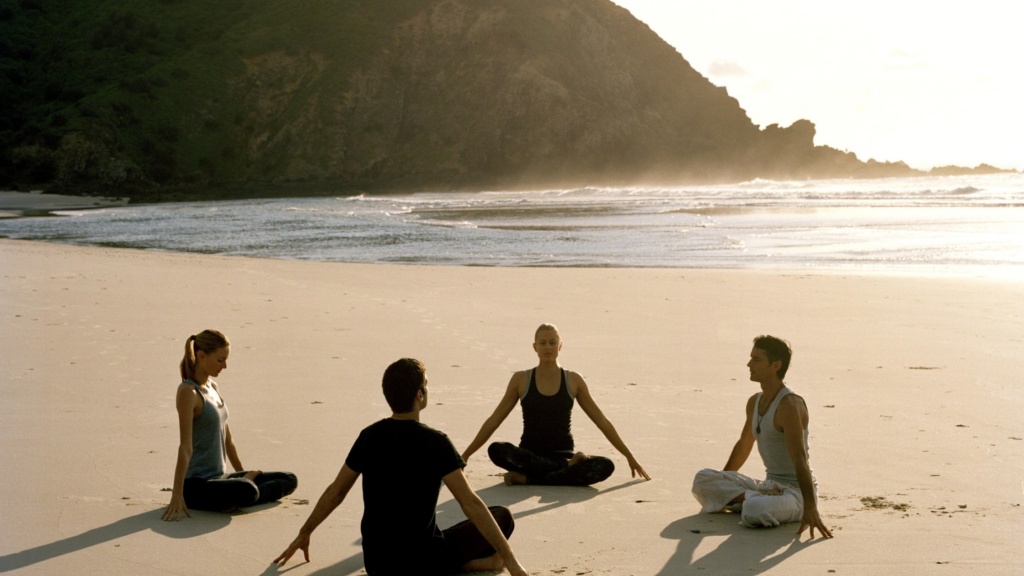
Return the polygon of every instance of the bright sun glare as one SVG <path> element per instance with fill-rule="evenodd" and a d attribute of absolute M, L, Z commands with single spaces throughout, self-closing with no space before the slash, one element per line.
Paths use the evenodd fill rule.
<path fill-rule="evenodd" d="M 736 97 L 753 121 L 760 126 L 776 123 L 785 126 L 804 117 L 817 125 L 816 143 L 856 153 L 863 160 L 902 161 L 921 169 L 951 164 L 971 167 L 984 162 L 1003 168 L 1024 169 L 1024 80 L 1018 72 L 1024 41 L 1018 27 L 1024 20 L 1024 2 L 1006 0 L 965 3 L 932 3 L 919 0 L 870 0 L 854 3 L 822 2 L 818 0 L 726 0 L 719 2 L 644 0 L 615 0 L 677 49 L 695 69 Z"/>

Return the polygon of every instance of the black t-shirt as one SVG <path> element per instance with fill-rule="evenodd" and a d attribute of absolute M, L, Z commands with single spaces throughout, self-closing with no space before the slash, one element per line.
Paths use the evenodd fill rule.
<path fill-rule="evenodd" d="M 362 484 L 364 507 L 361 527 L 364 561 L 368 574 L 426 574 L 424 567 L 443 565 L 443 538 L 436 524 L 436 506 L 442 479 L 446 475 L 465 466 L 465 462 L 445 434 L 415 421 L 386 419 L 373 424 L 362 431 L 350 451 L 344 464 L 363 476 Z"/>

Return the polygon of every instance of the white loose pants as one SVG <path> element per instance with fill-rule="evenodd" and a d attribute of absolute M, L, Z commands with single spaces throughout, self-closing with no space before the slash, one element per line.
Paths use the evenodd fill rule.
<path fill-rule="evenodd" d="M 693 482 L 692 493 L 702 507 L 702 512 L 709 513 L 719 512 L 726 508 L 732 500 L 739 496 L 744 495 L 741 512 L 741 525 L 749 527 L 772 527 L 785 523 L 801 521 L 803 513 L 803 498 L 799 486 L 778 483 L 771 480 L 760 481 L 736 472 L 705 469 L 697 473 Z"/>

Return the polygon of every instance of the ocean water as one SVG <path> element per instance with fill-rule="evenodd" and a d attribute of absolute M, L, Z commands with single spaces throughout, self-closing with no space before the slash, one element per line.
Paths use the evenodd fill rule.
<path fill-rule="evenodd" d="M 0 220 L 0 236 L 99 246 L 318 261 L 480 266 L 645 267 L 795 269 L 1024 277 L 1024 174 L 997 175 L 865 180 L 752 181 L 733 185 L 440 193 L 427 191 L 402 195 L 374 195 L 153 204 L 54 213 L 50 216 Z"/>

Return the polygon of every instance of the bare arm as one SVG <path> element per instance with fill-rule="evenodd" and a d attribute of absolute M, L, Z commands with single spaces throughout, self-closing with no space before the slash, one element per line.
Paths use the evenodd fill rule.
<path fill-rule="evenodd" d="M 618 434 L 612 423 L 608 420 L 592 398 L 585 380 L 578 373 L 570 372 L 570 378 L 575 389 L 575 398 L 583 410 L 616 449 L 627 458 L 631 473 L 631 477 L 636 477 L 638 473 L 643 479 L 650 480 L 649 476 L 639 464 Z"/>
<path fill-rule="evenodd" d="M 226 432 L 225 441 L 225 450 L 229 461 L 236 472 L 240 472 L 245 470 L 236 449 L 229 426 L 225 425 Z M 262 474 L 262 470 L 250 470 L 245 474 L 245 478 L 251 480 Z"/>
<path fill-rule="evenodd" d="M 233 440 L 229 425 L 225 425 L 226 430 L 225 441 L 225 449 L 227 457 L 233 468 L 237 472 L 243 471 L 244 468 L 238 455 L 236 447 Z"/>
<path fill-rule="evenodd" d="M 183 515 L 191 517 L 184 500 L 183 489 L 185 476 L 192 454 L 192 424 L 196 403 L 202 401 L 191 385 L 182 384 L 178 388 L 176 395 L 176 408 L 179 426 L 179 446 L 177 452 L 171 500 L 161 518 L 168 521 L 177 520 Z"/>
<path fill-rule="evenodd" d="M 358 478 L 359 474 L 344 464 L 336 478 L 327 488 L 321 496 L 310 515 L 299 531 L 298 535 L 283 553 L 278 556 L 273 562 L 277 564 L 284 565 L 299 548 L 303 551 L 305 561 L 309 562 L 309 552 L 310 538 L 312 533 L 344 500 Z"/>
<path fill-rule="evenodd" d="M 804 400 L 795 394 L 791 394 L 782 399 L 777 412 L 777 421 L 785 436 L 786 445 L 789 456 L 794 465 L 804 503 L 803 508 L 803 516 L 798 534 L 809 528 L 812 539 L 816 527 L 824 538 L 831 538 L 832 534 L 824 524 L 817 509 L 817 503 L 813 479 L 807 455 L 804 434 L 808 424 L 809 417 Z"/>
<path fill-rule="evenodd" d="M 738 471 L 743 465 L 749 456 L 755 443 L 755 438 L 751 428 L 752 424 L 753 412 L 755 408 L 755 401 L 757 396 L 753 394 L 748 401 L 746 408 L 746 416 L 744 426 L 741 432 L 739 439 L 735 445 L 723 470 L 726 471 Z"/>
<path fill-rule="evenodd" d="M 486 506 L 469 485 L 461 468 L 444 476 L 442 480 L 461 507 L 466 516 L 501 557 L 510 574 L 516 576 L 521 575 L 525 576 L 526 572 L 519 563 L 510 545 Z"/>
<path fill-rule="evenodd" d="M 486 419 L 474 439 L 464 451 L 461 456 L 466 462 L 493 434 L 514 408 L 520 396 L 521 372 L 517 372 L 511 377 L 504 395 L 490 417 Z"/>

